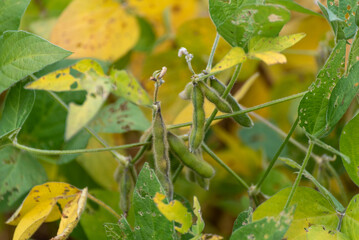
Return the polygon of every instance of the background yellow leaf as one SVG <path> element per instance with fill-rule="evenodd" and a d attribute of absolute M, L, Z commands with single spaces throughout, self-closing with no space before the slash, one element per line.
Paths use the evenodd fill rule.
<path fill-rule="evenodd" d="M 139 37 L 139 28 L 135 16 L 128 14 L 122 7 L 118 1 L 112 0 L 73 0 L 61 15 L 52 32 L 51 37 L 51 42 L 75 53 L 70 57 L 75 58 L 92 57 L 104 60 L 113 61 L 119 58 L 128 52 L 136 44 Z"/>

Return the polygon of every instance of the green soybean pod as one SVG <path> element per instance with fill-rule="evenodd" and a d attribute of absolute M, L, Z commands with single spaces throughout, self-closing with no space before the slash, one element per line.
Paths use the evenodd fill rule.
<path fill-rule="evenodd" d="M 170 165 L 169 154 L 169 148 L 167 138 L 167 131 L 161 114 L 161 110 L 160 103 L 156 102 L 153 106 L 154 108 L 152 126 L 152 146 L 154 154 L 154 160 L 155 170 L 156 174 L 166 191 L 168 198 L 172 200 L 173 194 L 173 187 L 171 179 Z"/>
<path fill-rule="evenodd" d="M 194 171 L 186 167 L 184 170 L 186 179 L 190 182 L 191 182 L 195 183 L 196 181 L 196 175 Z"/>
<path fill-rule="evenodd" d="M 219 111 L 226 113 L 230 113 L 232 112 L 232 108 L 231 107 L 214 89 L 210 87 L 202 81 L 199 81 L 198 84 L 203 92 L 206 98 L 216 106 Z"/>
<path fill-rule="evenodd" d="M 200 176 L 197 174 L 195 174 L 195 180 L 198 185 L 202 188 L 206 190 L 209 190 L 210 179 L 206 178 L 204 178 Z"/>
<path fill-rule="evenodd" d="M 185 87 L 185 89 L 181 92 L 179 93 L 179 97 L 183 99 L 184 100 L 190 100 L 192 96 L 193 87 L 193 83 L 191 82 L 189 82 Z"/>
<path fill-rule="evenodd" d="M 242 114 L 232 117 L 236 122 L 242 126 L 247 127 L 251 127 L 253 126 L 253 122 L 250 117 L 246 114 Z M 211 77 L 210 80 L 210 84 L 213 89 L 214 89 L 221 95 L 223 94 L 226 88 L 224 84 L 217 79 L 213 77 Z M 241 106 L 231 94 L 229 94 L 226 98 L 227 102 L 229 103 L 232 108 L 234 112 L 242 110 Z"/>
<path fill-rule="evenodd" d="M 198 86 L 196 83 L 193 87 L 192 99 L 193 109 L 193 121 L 189 139 L 189 148 L 191 152 L 193 152 L 198 149 L 201 145 L 203 141 L 204 137 L 205 114 L 204 109 L 204 97 L 202 91 Z"/>
<path fill-rule="evenodd" d="M 127 168 L 121 172 L 119 177 L 120 185 L 120 209 L 124 212 L 122 213 L 127 214 L 130 208 L 131 198 L 132 194 L 133 186 L 132 180 L 130 176 L 129 169 Z"/>
<path fill-rule="evenodd" d="M 196 173 L 202 177 L 207 178 L 211 178 L 215 173 L 215 172 L 212 166 L 208 163 L 200 159 L 194 154 L 190 152 L 183 141 L 175 135 L 170 132 L 168 132 L 168 142 L 170 147 L 170 151 L 180 160 L 181 160 L 184 165 L 191 169 Z"/>

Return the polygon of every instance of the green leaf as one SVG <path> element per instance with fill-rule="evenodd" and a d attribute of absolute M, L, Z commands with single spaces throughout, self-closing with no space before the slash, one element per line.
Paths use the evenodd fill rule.
<path fill-rule="evenodd" d="M 338 212 L 343 212 L 346 210 L 345 209 L 341 203 L 324 187 L 306 170 L 304 170 L 303 175 L 308 179 L 312 181 L 317 188 L 326 198 Z M 292 160 L 288 158 L 280 158 L 278 159 L 285 163 L 291 167 L 299 170 L 301 167 L 299 164 Z"/>
<path fill-rule="evenodd" d="M 0 137 L 0 149 L 1 149 L 6 146 L 12 144 L 12 141 L 13 137 L 17 135 L 20 130 L 20 128 L 19 128 L 17 129 L 16 129 L 12 131 L 6 133 L 1 136 Z"/>
<path fill-rule="evenodd" d="M 253 210 L 250 206 L 249 209 L 240 213 L 236 219 L 233 226 L 232 232 L 234 232 L 240 228 L 251 223 L 252 223 L 252 218 Z"/>
<path fill-rule="evenodd" d="M 0 35 L 2 35 L 4 31 L 9 30 L 18 30 L 19 26 L 20 26 L 20 22 L 23 15 L 30 2 L 30 0 L 3 0 L 1 1 L 0 2 Z"/>
<path fill-rule="evenodd" d="M 152 101 L 149 97 L 147 93 L 142 87 L 132 74 L 130 74 L 123 70 L 119 70 L 113 69 L 110 74 L 110 78 L 112 82 L 116 87 L 113 91 L 114 94 L 120 97 L 122 97 L 136 104 L 141 105 L 149 106 L 152 105 Z"/>
<path fill-rule="evenodd" d="M 273 240 L 282 239 L 287 231 L 293 219 L 293 215 L 295 207 L 291 207 L 290 209 L 287 209 L 281 212 L 277 218 L 270 217 L 266 217 L 258 221 L 253 222 L 243 226 L 238 229 L 232 233 L 230 240 L 243 239 L 264 239 Z"/>
<path fill-rule="evenodd" d="M 253 58 L 257 58 L 263 61 L 269 65 L 279 63 L 286 63 L 286 57 L 282 54 L 278 53 L 294 45 L 306 36 L 304 33 L 297 33 L 299 34 L 294 34 L 286 36 L 282 36 L 270 38 L 264 37 L 255 37 L 250 40 L 249 47 L 248 57 Z"/>
<path fill-rule="evenodd" d="M 335 230 L 329 229 L 327 227 L 318 225 L 312 225 L 314 226 L 310 226 L 307 230 L 306 239 L 309 240 L 349 240 L 349 238 L 344 234 L 340 232 Z"/>
<path fill-rule="evenodd" d="M 80 84 L 87 92 L 86 100 L 82 105 L 78 105 L 74 103 L 70 103 L 67 117 L 66 124 L 65 139 L 68 140 L 76 134 L 92 120 L 98 112 L 107 98 L 110 92 L 111 87 L 109 79 L 105 77 L 99 75 L 95 72 L 87 72 L 84 77 L 80 79 Z"/>
<path fill-rule="evenodd" d="M 291 202 L 291 206 L 296 205 L 296 209 L 293 220 L 286 234 L 287 239 L 297 239 L 295 240 L 305 239 L 306 231 L 305 229 L 314 224 L 318 224 L 325 225 L 329 228 L 335 229 L 339 221 L 336 211 L 326 199 L 318 192 L 310 188 L 304 187 L 298 187 Z M 253 213 L 253 222 L 266 217 L 274 217 L 280 214 L 284 207 L 289 195 L 291 188 L 287 188 L 282 190 L 260 205 Z"/>
<path fill-rule="evenodd" d="M 144 131 L 150 127 L 151 125 L 142 112 L 139 107 L 132 103 L 127 101 L 123 98 L 119 98 L 116 102 L 109 105 L 105 107 L 101 110 L 96 118 L 92 121 L 90 125 L 96 132 L 107 133 L 122 133 L 130 131 Z"/>
<path fill-rule="evenodd" d="M 138 25 L 140 28 L 140 36 L 138 41 L 136 45 L 133 49 L 137 51 L 147 52 L 151 51 L 154 45 L 156 38 L 156 36 L 153 30 L 152 26 L 146 19 L 139 17 L 137 17 Z"/>
<path fill-rule="evenodd" d="M 76 135 L 64 144 L 63 148 L 61 149 L 65 150 L 82 149 L 86 148 L 86 147 L 91 136 L 86 130 L 82 130 Z M 57 161 L 56 164 L 66 164 L 72 161 L 77 158 L 80 154 L 68 154 L 64 155 L 61 155 Z"/>
<path fill-rule="evenodd" d="M 52 44 L 46 40 L 29 33 L 22 31 L 6 31 L 0 38 L 0 52 L 2 53 L 0 59 L 0 93 L 1 93 L 20 80 L 29 75 L 40 70 L 46 66 L 62 59 L 70 55 L 72 53 Z"/>
<path fill-rule="evenodd" d="M 324 16 L 330 24 L 332 28 L 337 40 L 344 39 L 345 37 L 343 30 L 344 21 L 338 17 L 338 16 L 325 6 L 319 2 L 318 1 L 318 6 L 319 6 Z"/>
<path fill-rule="evenodd" d="M 135 238 L 132 230 L 129 224 L 126 219 L 126 218 L 122 217 L 118 224 L 106 223 L 104 225 L 106 233 L 107 239 L 110 240 L 135 240 Z"/>
<path fill-rule="evenodd" d="M 347 68 L 349 71 L 350 73 L 350 69 L 354 66 L 353 65 L 359 61 L 359 36 L 358 32 L 355 36 L 351 45 L 350 51 L 349 53 L 348 64 Z"/>
<path fill-rule="evenodd" d="M 292 0 L 266 0 L 266 3 L 277 4 L 281 5 L 285 7 L 290 10 L 306 14 L 317 16 L 321 16 L 321 15 L 315 12 L 300 5 Z"/>
<path fill-rule="evenodd" d="M 47 178 L 45 170 L 42 166 L 33 156 L 26 152 L 21 152 L 11 147 L 7 147 L 0 150 L 0 201 L 6 200 L 8 203 L 8 205 L 11 205 L 31 189 L 35 185 L 41 184 L 45 182 Z"/>
<path fill-rule="evenodd" d="M 326 116 L 327 125 L 326 128 L 329 129 L 333 128 L 343 116 L 349 107 L 356 95 L 358 91 L 359 87 L 359 81 L 358 77 L 359 73 L 359 63 L 356 63 L 349 71 L 348 76 L 341 78 L 336 85 L 333 90 L 329 100 Z"/>
<path fill-rule="evenodd" d="M 202 217 L 201 213 L 201 209 L 200 204 L 196 196 L 194 196 L 193 205 L 193 211 L 197 219 L 195 224 L 193 224 L 191 229 L 192 231 L 195 235 L 195 237 L 200 236 L 203 230 L 204 230 L 205 224 Z"/>
<path fill-rule="evenodd" d="M 153 200 L 157 192 L 164 194 L 166 194 L 158 179 L 153 170 L 149 166 L 147 162 L 143 167 L 139 175 L 133 195 L 133 206 L 135 217 L 135 222 L 134 231 L 136 240 L 147 240 L 151 239 L 155 240 L 159 239 L 164 240 L 172 240 L 176 234 L 174 228 L 174 224 L 161 214 Z"/>
<path fill-rule="evenodd" d="M 0 120 L 0 136 L 6 134 L 15 130 L 22 127 L 22 126 L 29 115 L 33 107 L 35 100 L 35 92 L 31 90 L 24 89 L 25 81 L 21 81 L 12 87 L 8 93 L 4 105 L 4 109 L 2 113 L 2 116 Z"/>
<path fill-rule="evenodd" d="M 346 125 L 343 129 L 340 138 L 340 151 L 351 159 L 349 164 L 347 161 L 342 161 L 345 168 L 349 176 L 355 184 L 359 186 L 359 154 L 358 150 L 359 146 L 359 134 L 358 136 L 359 128 L 359 114 L 355 115 Z"/>
<path fill-rule="evenodd" d="M 348 236 L 348 239 L 355 240 L 359 239 L 359 227 L 358 229 L 359 221 L 359 196 L 357 193 L 351 200 L 348 206 L 347 207 L 342 223 L 341 231 Z"/>
<path fill-rule="evenodd" d="M 240 5 L 239 1 L 235 1 L 209 0 L 209 9 L 212 20 L 216 26 L 218 32 L 228 43 L 234 47 L 239 46 L 245 49 L 250 39 L 256 36 L 271 37 L 276 37 L 286 22 L 288 22 L 290 18 L 290 12 L 285 8 L 279 5 Z"/>
<path fill-rule="evenodd" d="M 245 53 L 243 49 L 239 47 L 235 47 L 231 49 L 224 57 L 211 71 L 211 73 L 217 73 L 228 69 L 232 67 L 237 65 L 237 64 L 245 62 L 247 58 Z"/>
<path fill-rule="evenodd" d="M 344 63 L 346 44 L 345 40 L 340 40 L 333 50 L 327 61 L 318 74 L 315 82 L 311 84 L 308 91 L 302 99 L 298 108 L 298 115 L 300 120 L 299 125 L 304 128 L 307 132 L 315 137 L 321 137 L 327 133 L 330 129 L 326 129 L 326 113 L 328 108 L 328 104 L 331 93 L 342 73 L 342 68 L 344 67 Z"/>

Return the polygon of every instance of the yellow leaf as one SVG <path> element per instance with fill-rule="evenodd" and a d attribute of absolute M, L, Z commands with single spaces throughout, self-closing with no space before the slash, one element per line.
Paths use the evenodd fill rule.
<path fill-rule="evenodd" d="M 80 78 L 73 73 L 73 69 L 81 73 L 86 73 L 90 71 L 94 71 L 99 75 L 105 75 L 100 65 L 96 61 L 88 59 L 84 59 L 69 67 L 53 72 L 42 77 L 26 86 L 27 89 L 37 89 L 55 91 L 71 91 L 84 90 L 80 83 Z"/>
<path fill-rule="evenodd" d="M 67 203 L 63 210 L 61 219 L 59 227 L 57 234 L 58 235 L 50 240 L 63 240 L 67 239 L 67 238 L 79 222 L 81 215 L 84 210 L 86 203 L 88 191 L 86 187 L 81 193 L 78 193 L 76 197 L 72 200 Z"/>
<path fill-rule="evenodd" d="M 175 226 L 175 229 L 182 234 L 187 233 L 190 228 L 192 224 L 192 217 L 191 213 L 188 212 L 186 207 L 184 207 L 182 203 L 176 200 L 171 201 L 169 204 L 162 203 L 166 196 L 160 193 L 156 193 L 155 197 L 153 199 L 159 210 L 169 221 L 175 221 L 182 225 L 179 227 Z"/>
<path fill-rule="evenodd" d="M 249 48 L 248 57 L 253 58 L 257 58 L 263 61 L 269 65 L 280 63 L 286 63 L 286 57 L 278 52 L 280 52 L 292 46 L 298 42 L 305 37 L 305 33 L 299 33 L 285 36 L 281 36 L 272 38 L 264 37 L 256 37 L 252 38 L 249 44 Z"/>
<path fill-rule="evenodd" d="M 222 240 L 223 238 L 222 236 L 210 234 L 204 234 L 201 239 L 204 240 Z"/>
<path fill-rule="evenodd" d="M 73 0 L 70 4 L 63 12 L 53 30 L 51 36 L 51 42 L 75 53 L 70 57 L 74 58 L 93 57 L 99 59 L 113 61 L 126 54 L 136 44 L 139 37 L 139 29 L 136 17 L 127 13 L 120 4 L 119 1 L 111 0 Z"/>
<path fill-rule="evenodd" d="M 48 217 L 54 207 L 56 203 L 56 199 L 47 199 L 49 200 L 42 201 L 33 208 L 22 217 L 16 228 L 14 233 L 13 240 L 26 240 L 30 238 Z"/>
<path fill-rule="evenodd" d="M 42 185 L 38 185 L 32 188 L 32 189 L 25 199 L 22 204 L 12 216 L 8 219 L 6 223 L 12 225 L 17 225 L 21 221 L 23 217 L 38 205 L 51 200 L 57 200 L 62 209 L 78 192 L 82 191 L 69 184 L 58 182 L 49 182 Z M 46 223 L 47 222 L 55 221 L 61 217 L 61 213 L 59 207 L 55 206 L 52 210 L 46 219 Z M 72 194 L 74 196 L 71 198 Z"/>
<path fill-rule="evenodd" d="M 239 47 L 235 47 L 231 49 L 227 54 L 211 71 L 211 73 L 217 73 L 228 69 L 240 63 L 243 63 L 247 58 L 245 53 L 243 49 Z"/>

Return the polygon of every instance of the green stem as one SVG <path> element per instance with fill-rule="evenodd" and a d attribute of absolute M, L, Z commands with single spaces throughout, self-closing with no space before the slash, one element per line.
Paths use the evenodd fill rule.
<path fill-rule="evenodd" d="M 218 45 L 219 40 L 220 36 L 217 32 L 216 35 L 211 51 L 208 61 L 208 63 L 206 68 L 206 72 L 208 72 L 208 74 L 211 70 L 214 57 L 215 52 Z"/>
<path fill-rule="evenodd" d="M 178 167 L 173 175 L 172 180 L 173 183 L 176 181 L 179 175 L 184 167 L 184 165 L 180 163 L 180 166 Z"/>
<path fill-rule="evenodd" d="M 88 193 L 87 197 L 91 200 L 104 208 L 118 219 L 119 219 L 123 218 L 115 211 L 109 206 L 102 201 L 98 199 L 92 195 Z"/>
<path fill-rule="evenodd" d="M 322 148 L 327 150 L 343 158 L 346 162 L 350 163 L 350 158 L 336 149 L 329 145 L 314 137 L 309 135 L 310 139 L 317 145 Z"/>
<path fill-rule="evenodd" d="M 214 120 L 218 120 L 227 118 L 247 113 L 258 110 L 264 108 L 281 103 L 299 98 L 305 95 L 308 92 L 303 92 L 297 94 L 282 98 L 278 99 L 262 104 L 252 107 L 239 111 L 234 112 L 229 114 L 225 114 L 220 116 L 215 117 Z M 191 126 L 192 122 L 188 122 L 184 123 L 172 125 L 169 125 L 167 128 L 168 130 L 180 128 L 184 127 Z"/>
<path fill-rule="evenodd" d="M 206 152 L 220 165 L 229 173 L 247 190 L 249 189 L 249 187 L 247 183 L 240 177 L 229 167 L 209 148 L 205 143 L 202 143 L 202 147 L 204 150 Z"/>
<path fill-rule="evenodd" d="M 329 162 L 326 162 L 326 165 L 330 173 L 333 175 L 337 182 L 339 186 L 339 189 L 341 193 L 340 196 L 341 194 L 343 201 L 344 199 L 345 204 L 349 203 L 348 202 L 347 194 L 346 193 L 345 188 L 339 176 L 336 171 L 333 167 Z"/>
<path fill-rule="evenodd" d="M 282 143 L 280 147 L 277 151 L 275 155 L 271 161 L 264 174 L 258 182 L 256 186 L 256 189 L 260 190 L 261 187 L 264 181 L 272 169 L 277 160 L 281 153 L 284 148 L 287 144 L 295 129 L 296 128 L 299 121 L 299 119 L 297 116 L 296 120 L 292 126 L 284 141 Z"/>
<path fill-rule="evenodd" d="M 288 208 L 291 202 L 297 188 L 300 182 L 304 171 L 310 158 L 310 155 L 313 149 L 314 145 L 315 144 L 311 141 L 310 140 L 308 151 L 306 155 L 304 160 L 297 177 L 294 183 L 290 193 L 289 195 L 286 203 L 284 209 Z"/>

